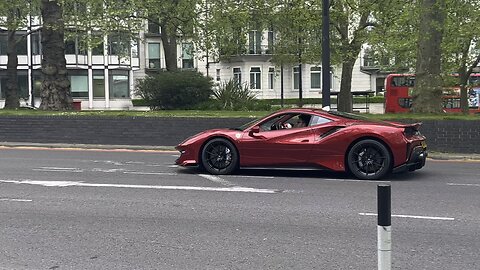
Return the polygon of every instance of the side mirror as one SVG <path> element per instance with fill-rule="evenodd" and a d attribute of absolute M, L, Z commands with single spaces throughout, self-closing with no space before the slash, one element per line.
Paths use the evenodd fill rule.
<path fill-rule="evenodd" d="M 255 134 L 260 132 L 260 128 L 259 126 L 255 126 L 249 131 L 249 135 L 252 136 Z"/>

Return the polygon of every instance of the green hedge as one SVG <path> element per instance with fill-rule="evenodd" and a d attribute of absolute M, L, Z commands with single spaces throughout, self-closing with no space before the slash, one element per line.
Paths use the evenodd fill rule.
<path fill-rule="evenodd" d="M 270 106 L 281 105 L 281 99 L 261 99 L 256 101 L 258 105 L 255 106 L 263 107 L 264 109 Z M 322 98 L 303 98 L 303 104 L 322 104 Z M 369 103 L 384 103 L 384 96 L 375 96 L 373 97 L 369 97 Z M 143 99 L 133 99 L 132 102 L 134 106 L 149 106 Z M 284 105 L 295 105 L 299 104 L 299 99 L 284 99 Z M 365 98 L 360 98 L 356 97 L 358 98 L 354 98 L 354 103 L 365 103 Z M 202 104 L 198 107 L 208 109 L 209 105 Z M 336 98 L 331 99 L 331 103 L 334 104 L 337 102 Z M 211 105 L 214 107 L 215 107 L 215 105 Z"/>

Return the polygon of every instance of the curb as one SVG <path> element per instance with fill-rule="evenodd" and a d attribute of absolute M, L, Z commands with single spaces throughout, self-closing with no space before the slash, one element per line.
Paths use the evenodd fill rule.
<path fill-rule="evenodd" d="M 99 150 L 121 150 L 144 151 L 176 151 L 174 146 L 160 146 L 138 145 L 113 145 L 91 144 L 77 144 L 55 143 L 36 143 L 14 142 L 0 142 L 0 147 L 11 148 L 35 148 L 58 149 L 76 149 Z"/>

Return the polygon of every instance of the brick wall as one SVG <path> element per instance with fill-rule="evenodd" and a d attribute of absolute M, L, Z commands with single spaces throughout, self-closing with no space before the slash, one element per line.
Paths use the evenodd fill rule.
<path fill-rule="evenodd" d="M 113 118 L 91 117 L 14 117 L 2 116 L 0 120 L 0 141 L 5 142 L 61 143 L 98 144 L 174 146 L 184 139 L 201 131 L 213 128 L 235 127 L 252 120 L 248 118 L 161 118 L 139 117 L 117 117 Z M 434 151 L 464 153 L 480 153 L 480 121 L 423 121 L 421 132 L 427 136 L 429 149 Z"/>

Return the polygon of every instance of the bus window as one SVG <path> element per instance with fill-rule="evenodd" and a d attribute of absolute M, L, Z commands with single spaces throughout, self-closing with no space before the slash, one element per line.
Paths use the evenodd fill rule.
<path fill-rule="evenodd" d="M 412 104 L 412 99 L 410 98 L 398 98 L 398 105 L 399 103 L 400 107 L 405 108 L 411 108 Z"/>
<path fill-rule="evenodd" d="M 456 109 L 460 108 L 460 98 L 444 98 L 443 101 L 443 107 L 447 109 Z"/>
<path fill-rule="evenodd" d="M 415 77 L 407 76 L 395 76 L 397 77 L 393 77 L 392 80 L 391 86 L 398 87 L 414 87 L 415 79 Z"/>

